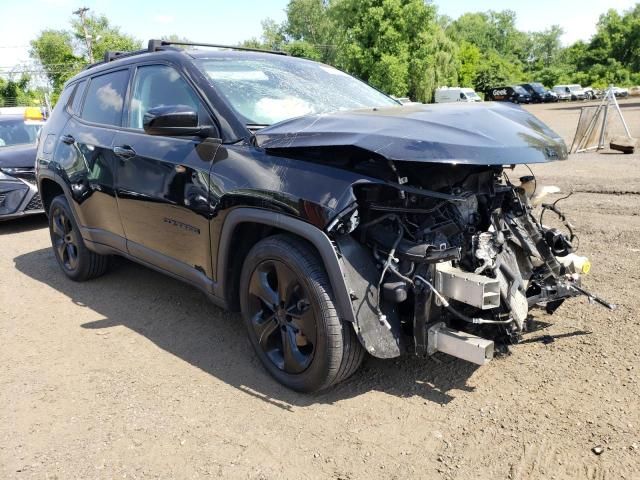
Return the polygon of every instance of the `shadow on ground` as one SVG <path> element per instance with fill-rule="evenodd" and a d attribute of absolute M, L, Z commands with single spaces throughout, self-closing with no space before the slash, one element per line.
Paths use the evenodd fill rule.
<path fill-rule="evenodd" d="M 240 314 L 223 311 L 207 300 L 204 294 L 184 283 L 120 258 L 115 259 L 113 267 L 105 276 L 85 283 L 71 282 L 60 270 L 49 248 L 20 255 L 13 260 L 18 271 L 61 292 L 80 308 L 86 307 L 100 314 L 104 319 L 80 325 L 87 329 L 105 329 L 122 325 L 142 335 L 164 350 L 248 394 L 285 409 L 310 405 L 316 403 L 332 403 L 374 390 L 401 397 L 420 396 L 431 402 L 446 404 L 454 398 L 454 391 L 472 391 L 467 382 L 477 366 L 445 355 L 425 359 L 410 357 L 385 361 L 369 358 L 352 378 L 325 392 L 312 395 L 297 394 L 277 384 L 263 368 L 254 354 L 248 341 Z"/>
<path fill-rule="evenodd" d="M 4 221 L 0 221 L 0 236 L 25 232 L 48 227 L 47 218 L 44 214 L 39 215 L 32 215 Z"/>
<path fill-rule="evenodd" d="M 348 380 L 325 392 L 309 395 L 298 394 L 283 387 L 270 377 L 253 352 L 246 335 L 240 314 L 226 312 L 215 306 L 198 290 L 177 280 L 121 258 L 115 258 L 111 271 L 102 277 L 85 283 L 76 283 L 66 278 L 60 270 L 50 249 L 46 248 L 19 256 L 14 259 L 16 270 L 63 293 L 79 308 L 88 308 L 102 315 L 103 319 L 80 325 L 81 328 L 99 330 L 119 326 L 124 326 L 147 338 L 159 347 L 245 393 L 286 410 L 318 403 L 332 403 L 373 391 L 378 391 L 400 397 L 419 396 L 430 402 L 446 404 L 462 393 L 474 390 L 466 383 L 478 367 L 450 356 L 438 354 L 427 359 L 410 356 L 392 360 L 380 360 L 369 356 L 359 371 Z M 590 333 L 580 331 L 554 337 L 552 341 L 566 336 L 583 335 Z M 550 324 L 537 322 L 533 332 L 543 330 Z M 524 342 L 545 341 L 549 336 L 540 336 Z"/>

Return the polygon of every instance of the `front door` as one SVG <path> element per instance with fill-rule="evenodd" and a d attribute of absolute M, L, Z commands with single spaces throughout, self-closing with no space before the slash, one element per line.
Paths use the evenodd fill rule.
<path fill-rule="evenodd" d="M 209 203 L 209 170 L 219 142 L 195 137 L 168 137 L 147 135 L 143 129 L 143 115 L 151 108 L 170 105 L 188 106 L 199 113 L 201 124 L 212 124 L 199 98 L 174 67 L 166 65 L 145 65 L 137 67 L 131 90 L 131 97 L 125 120 L 125 129 L 117 134 L 114 140 L 114 152 L 118 157 L 117 196 L 129 254 L 191 280 L 194 275 L 203 274 L 211 278 L 211 258 L 209 228 L 211 209 Z"/>

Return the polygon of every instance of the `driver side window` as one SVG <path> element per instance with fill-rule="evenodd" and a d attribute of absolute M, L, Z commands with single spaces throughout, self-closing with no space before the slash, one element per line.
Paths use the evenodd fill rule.
<path fill-rule="evenodd" d="M 190 87 L 175 68 L 165 65 L 140 66 L 136 73 L 129 111 L 129 120 L 128 124 L 130 128 L 142 129 L 144 116 L 151 108 L 173 105 L 179 105 L 187 107 L 198 114 L 200 125 L 210 124 L 209 118 L 199 99 Z"/>

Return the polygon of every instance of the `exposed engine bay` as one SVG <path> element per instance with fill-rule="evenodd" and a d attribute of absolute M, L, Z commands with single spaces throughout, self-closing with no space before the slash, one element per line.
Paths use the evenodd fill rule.
<path fill-rule="evenodd" d="M 554 190 L 537 185 L 533 173 L 514 182 L 508 176 L 509 169 L 497 166 L 417 164 L 409 162 L 395 164 L 389 161 L 391 177 L 385 184 L 365 183 L 354 186 L 357 204 L 330 227 L 343 236 L 338 246 L 346 251 L 353 240 L 370 250 L 377 270 L 369 269 L 367 295 L 358 308 L 361 319 L 365 308 L 373 313 L 369 321 L 363 320 L 359 328 L 366 347 L 366 331 L 375 327 L 377 336 L 385 327 L 397 340 L 401 337 L 410 340 L 396 348 L 422 355 L 442 351 L 482 365 L 493 356 L 494 340 L 507 344 L 516 343 L 527 328 L 529 313 L 533 308 L 542 307 L 551 315 L 569 296 L 584 295 L 610 309 L 615 307 L 585 291 L 581 286 L 581 275 L 589 272 L 590 260 L 575 253 L 576 235 L 556 203 L 544 204 L 544 195 Z M 547 227 L 542 223 L 545 212 L 553 212 L 566 228 Z M 364 271 L 361 262 L 352 269 Z M 380 351 L 377 356 L 394 356 Z M 358 292 L 352 295 L 357 302 Z"/>

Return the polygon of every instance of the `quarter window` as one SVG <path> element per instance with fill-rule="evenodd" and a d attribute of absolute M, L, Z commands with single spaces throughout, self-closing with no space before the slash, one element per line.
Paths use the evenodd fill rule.
<path fill-rule="evenodd" d="M 86 86 L 86 80 L 84 80 L 77 84 L 74 92 L 71 106 L 70 108 L 72 113 L 78 115 L 80 112 L 81 104 Z"/>
<path fill-rule="evenodd" d="M 86 98 L 82 112 L 81 117 L 85 120 L 96 123 L 119 126 L 121 122 L 121 118 L 124 100 L 128 79 L 128 70 L 123 70 L 105 74 L 92 79 L 88 87 Z"/>
<path fill-rule="evenodd" d="M 203 112 L 200 101 L 190 87 L 175 68 L 164 65 L 139 66 L 136 73 L 129 111 L 129 124 L 130 128 L 142 129 L 144 115 L 151 109 L 157 107 L 175 105 L 187 106 L 195 112 L 199 113 L 200 124 L 203 124 Z"/>

